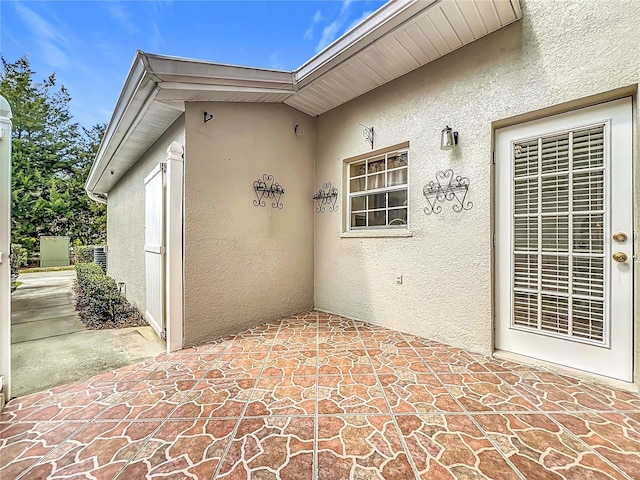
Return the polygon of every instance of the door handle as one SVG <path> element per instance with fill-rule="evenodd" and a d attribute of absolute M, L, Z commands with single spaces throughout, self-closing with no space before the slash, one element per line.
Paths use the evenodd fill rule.
<path fill-rule="evenodd" d="M 627 239 L 627 235 L 623 232 L 616 232 L 612 237 L 614 241 L 619 242 L 625 242 Z"/>
<path fill-rule="evenodd" d="M 617 262 L 626 262 L 628 258 L 626 254 L 622 252 L 615 252 L 613 255 L 613 260 Z"/>

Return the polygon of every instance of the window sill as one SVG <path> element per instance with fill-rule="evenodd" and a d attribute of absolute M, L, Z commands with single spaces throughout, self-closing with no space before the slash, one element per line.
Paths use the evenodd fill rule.
<path fill-rule="evenodd" d="M 373 238 L 396 237 L 412 237 L 414 232 L 404 229 L 378 229 L 376 230 L 353 230 L 341 233 L 341 238 Z"/>

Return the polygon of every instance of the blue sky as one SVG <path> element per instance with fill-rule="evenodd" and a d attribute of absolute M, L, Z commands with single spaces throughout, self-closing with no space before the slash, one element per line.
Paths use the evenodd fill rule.
<path fill-rule="evenodd" d="M 385 3 L 379 0 L 291 1 L 191 1 L 187 0 L 149 1 L 22 1 L 0 0 L 0 53 L 11 63 L 27 53 L 39 81 L 55 71 L 60 84 L 67 86 L 72 98 L 71 110 L 75 120 L 85 126 L 108 122 L 123 83 L 137 49 L 147 52 L 208 60 L 223 63 L 290 70 L 297 68 L 361 20 Z"/>

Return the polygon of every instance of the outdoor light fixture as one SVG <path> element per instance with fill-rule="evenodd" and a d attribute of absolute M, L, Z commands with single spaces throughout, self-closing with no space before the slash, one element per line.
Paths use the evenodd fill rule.
<path fill-rule="evenodd" d="M 458 132 L 454 132 L 448 125 L 441 132 L 441 143 L 440 148 L 443 150 L 449 150 L 456 146 L 458 142 Z"/>

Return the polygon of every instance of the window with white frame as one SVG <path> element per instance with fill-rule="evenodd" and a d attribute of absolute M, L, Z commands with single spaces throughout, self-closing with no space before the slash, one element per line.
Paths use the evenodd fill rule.
<path fill-rule="evenodd" d="M 350 230 L 367 229 L 374 229 L 407 228 L 408 212 L 408 152 L 405 148 L 388 152 L 375 154 L 367 158 L 360 158 L 347 164 L 348 206 L 348 226 Z"/>

